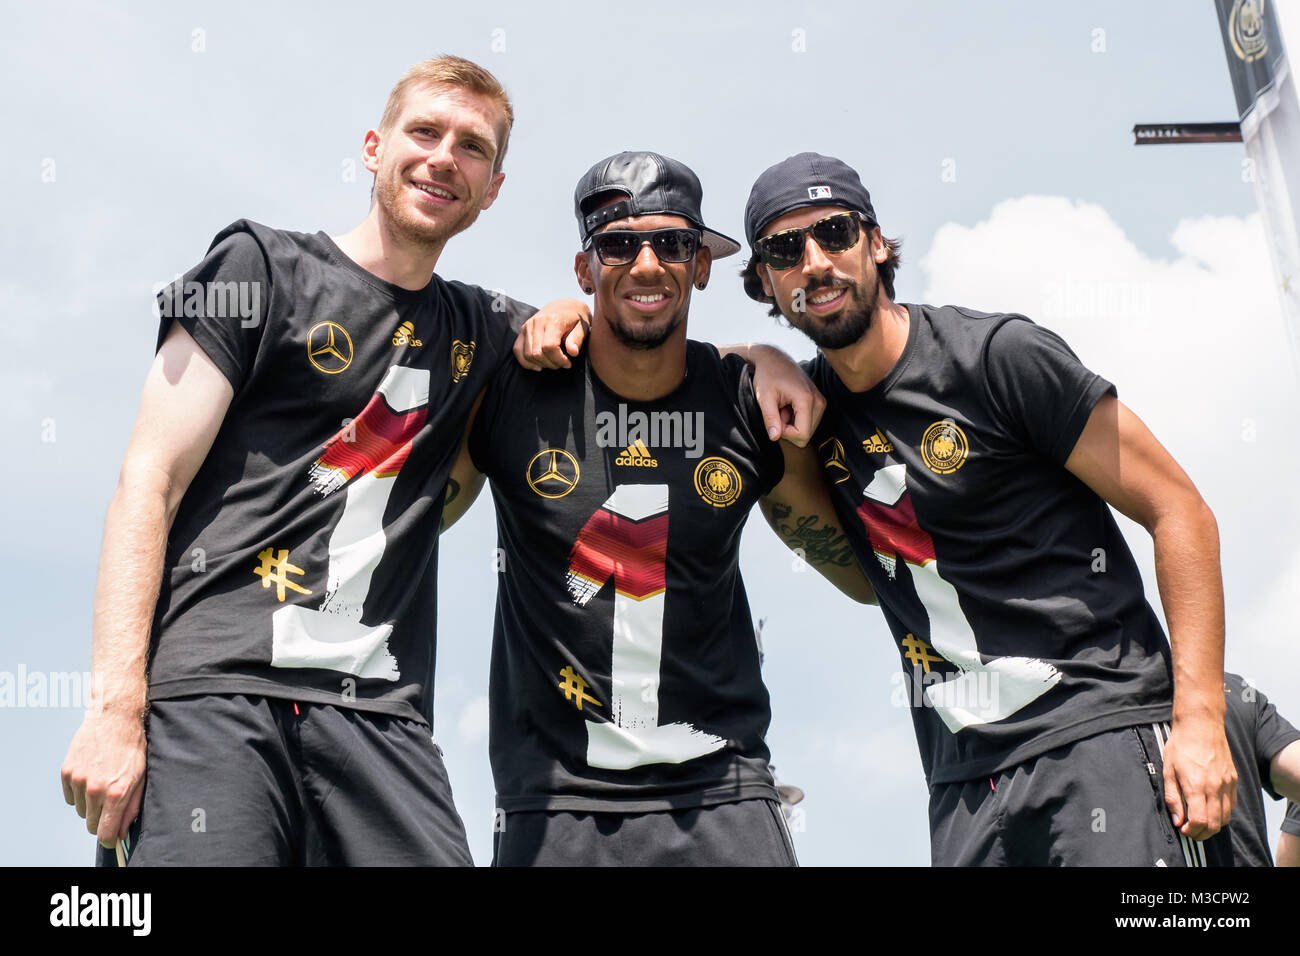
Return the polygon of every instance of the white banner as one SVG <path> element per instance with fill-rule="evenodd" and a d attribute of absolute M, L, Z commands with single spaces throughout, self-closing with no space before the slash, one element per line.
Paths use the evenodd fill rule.
<path fill-rule="evenodd" d="M 1300 372 L 1300 235 L 1296 229 L 1300 213 L 1300 105 L 1293 73 L 1289 66 L 1275 2 L 1267 0 L 1215 0 L 1240 115 L 1241 128 L 1267 236 L 1286 332 L 1296 369 Z M 1285 19 L 1292 22 L 1295 12 L 1287 9 Z"/>

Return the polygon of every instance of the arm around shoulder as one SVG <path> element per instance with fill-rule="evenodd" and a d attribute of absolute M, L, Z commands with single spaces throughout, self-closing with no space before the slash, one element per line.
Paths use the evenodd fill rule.
<path fill-rule="evenodd" d="M 818 426 L 826 406 L 825 398 L 800 366 L 784 352 L 773 346 L 749 343 L 717 346 L 720 355 L 737 355 L 752 367 L 755 399 L 762 414 L 767 435 L 772 440 L 785 440 L 799 447 L 807 446 Z"/>

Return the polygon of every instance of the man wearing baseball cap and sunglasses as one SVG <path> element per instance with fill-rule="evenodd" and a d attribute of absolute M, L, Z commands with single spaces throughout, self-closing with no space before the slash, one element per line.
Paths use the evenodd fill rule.
<path fill-rule="evenodd" d="M 449 519 L 464 511 L 487 475 L 492 485 L 502 552 L 492 668 L 490 749 L 499 809 L 495 851 L 496 865 L 794 865 L 795 859 L 770 771 L 764 738 L 771 714 L 738 558 L 741 533 L 751 506 L 759 501 L 780 536 L 828 579 L 857 600 L 870 601 L 870 588 L 843 540 L 811 450 L 771 441 L 746 362 L 686 336 L 691 294 L 707 286 L 713 259 L 735 254 L 740 245 L 703 224 L 700 181 L 684 164 L 651 152 L 624 152 L 597 163 L 580 179 L 574 198 L 583 247 L 574 260 L 579 285 L 595 297 L 586 353 L 569 370 L 545 373 L 503 367 L 488 386 L 453 474 L 464 491 L 448 509 Z"/>
<path fill-rule="evenodd" d="M 806 367 L 828 404 L 814 441 L 837 511 L 901 650 L 909 701 L 929 787 L 932 861 L 958 865 L 1201 865 L 1215 861 L 1235 799 L 1235 772 L 1225 736 L 1222 679 L 1224 617 L 1216 522 L 1189 478 L 1134 414 L 1116 399 L 1114 386 L 1084 367 L 1060 337 L 1022 316 L 894 302 L 898 244 L 882 236 L 868 192 L 853 169 L 836 159 L 805 152 L 774 165 L 757 178 L 745 210 L 745 230 L 753 253 L 742 274 L 746 291 L 808 335 L 821 351 Z M 1154 536 L 1156 568 L 1173 648 L 1144 597 L 1141 576 L 1107 504 L 1142 524 Z"/>

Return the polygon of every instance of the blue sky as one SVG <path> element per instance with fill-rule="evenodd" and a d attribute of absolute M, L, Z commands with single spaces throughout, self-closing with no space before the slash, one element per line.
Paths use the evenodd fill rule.
<path fill-rule="evenodd" d="M 593 161 L 624 148 L 651 148 L 688 162 L 703 180 L 709 225 L 737 237 L 751 181 L 768 165 L 805 148 L 839 156 L 860 169 L 886 233 L 904 238 L 898 298 L 1023 313 L 1057 330 L 1138 411 L 1196 481 L 1221 522 L 1231 667 L 1253 677 L 1292 719 L 1300 719 L 1300 649 L 1288 609 L 1300 572 L 1293 489 L 1300 456 L 1291 437 L 1297 394 L 1251 184 L 1243 182 L 1240 145 L 1134 148 L 1134 122 L 1234 119 L 1233 99 L 1212 3 L 733 3 L 602 8 L 598 31 L 587 5 L 472 4 L 133 3 L 12 5 L 5 15 L 0 95 L 11 144 L 0 156 L 0 183 L 9 226 L 0 237 L 0 314 L 9 348 L 0 353 L 0 411 L 12 461 L 0 500 L 0 589 L 6 614 L 0 673 L 82 671 L 89 667 L 90 610 L 102 525 L 157 334 L 149 289 L 196 262 L 218 229 L 241 216 L 297 231 L 346 232 L 366 213 L 370 177 L 345 175 L 394 80 L 414 61 L 449 51 L 491 68 L 512 92 L 517 116 L 500 201 L 445 251 L 438 272 L 537 302 L 574 294 L 572 184 Z M 799 574 L 759 519 L 745 539 L 742 562 L 756 616 L 766 617 L 766 676 L 773 696 L 772 751 L 781 776 L 808 791 L 797 849 L 804 864 L 927 864 L 926 794 L 908 714 L 888 702 L 898 659 L 878 611 L 850 604 L 810 574 Z M 486 757 L 486 685 L 494 590 L 492 513 L 486 497 L 444 541 L 436 730 L 478 863 L 489 861 L 493 792 Z M 10 776 L 0 802 L 11 827 L 0 863 L 81 863 L 93 850 L 82 823 L 62 801 L 57 772 L 81 713 L 73 708 L 0 708 L 0 735 Z M 689 328 L 701 340 L 769 340 L 804 358 L 812 348 L 742 295 L 735 258 L 718 267 L 709 290 L 694 299 Z M 1149 537 L 1130 535 L 1157 605 Z"/>

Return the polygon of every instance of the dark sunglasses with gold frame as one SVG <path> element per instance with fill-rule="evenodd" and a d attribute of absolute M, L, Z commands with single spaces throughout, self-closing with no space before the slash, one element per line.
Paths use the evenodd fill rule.
<path fill-rule="evenodd" d="M 875 224 L 858 212 L 846 211 L 825 217 L 807 226 L 784 230 L 761 238 L 755 244 L 755 250 L 763 263 L 778 272 L 794 268 L 802 260 L 806 245 L 806 237 L 810 234 L 824 252 L 835 254 L 842 253 L 854 247 L 859 240 L 861 233 L 860 223 L 866 223 L 869 228 Z"/>

